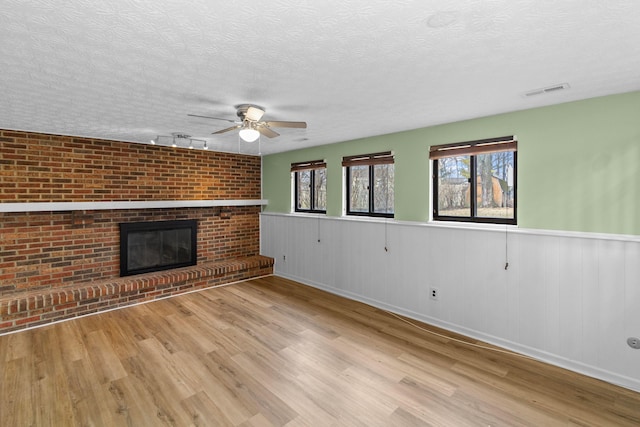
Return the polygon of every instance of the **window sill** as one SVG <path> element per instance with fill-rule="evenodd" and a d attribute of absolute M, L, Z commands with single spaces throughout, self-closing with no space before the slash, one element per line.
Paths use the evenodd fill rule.
<path fill-rule="evenodd" d="M 474 222 L 454 221 L 450 221 L 428 220 L 427 225 L 436 227 L 441 228 L 464 229 L 475 230 L 493 230 L 518 229 L 518 225 L 514 224 L 506 224 L 486 223 Z"/>

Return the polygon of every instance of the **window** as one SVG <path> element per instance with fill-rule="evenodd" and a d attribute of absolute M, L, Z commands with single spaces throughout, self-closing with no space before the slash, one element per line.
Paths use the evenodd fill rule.
<path fill-rule="evenodd" d="M 435 220 L 480 222 L 506 224 L 516 224 L 516 194 L 517 142 L 513 136 L 435 146 L 430 148 L 430 157 L 433 161 L 433 216 Z"/>
<path fill-rule="evenodd" d="M 394 158 L 391 152 L 369 154 L 344 157 L 342 164 L 346 169 L 346 185 L 347 215 L 360 215 L 390 217 L 394 217 Z"/>
<path fill-rule="evenodd" d="M 314 161 L 294 163 L 291 166 L 291 172 L 294 173 L 295 209 L 296 212 L 326 213 L 326 164 L 323 159 Z"/>

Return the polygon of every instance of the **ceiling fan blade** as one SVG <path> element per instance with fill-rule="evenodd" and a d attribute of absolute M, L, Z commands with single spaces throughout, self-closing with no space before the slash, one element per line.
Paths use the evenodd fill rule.
<path fill-rule="evenodd" d="M 258 108 L 251 106 L 249 106 L 246 111 L 245 118 L 251 121 L 259 121 L 262 117 L 264 115 L 264 111 Z"/>
<path fill-rule="evenodd" d="M 261 134 L 267 137 L 272 138 L 279 136 L 279 134 L 268 127 L 264 125 L 260 125 L 256 128 Z"/>
<path fill-rule="evenodd" d="M 212 133 L 212 135 L 220 134 L 235 130 L 243 126 L 239 125 L 235 125 L 237 126 L 234 126 L 217 131 Z"/>
<path fill-rule="evenodd" d="M 228 119 L 214 117 L 210 116 L 199 115 L 193 114 L 187 114 L 187 116 L 194 117 L 203 118 L 212 119 L 230 122 L 233 123 L 234 123 L 237 121 Z"/>
<path fill-rule="evenodd" d="M 304 122 L 282 121 L 269 121 L 264 123 L 270 127 L 276 127 L 297 128 L 306 128 L 308 123 Z"/>

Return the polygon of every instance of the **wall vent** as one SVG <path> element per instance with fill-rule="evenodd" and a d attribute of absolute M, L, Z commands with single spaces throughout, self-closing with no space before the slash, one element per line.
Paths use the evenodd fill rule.
<path fill-rule="evenodd" d="M 563 83 L 534 90 L 524 93 L 524 97 L 529 97 L 556 92 L 567 89 L 570 87 L 568 83 Z"/>

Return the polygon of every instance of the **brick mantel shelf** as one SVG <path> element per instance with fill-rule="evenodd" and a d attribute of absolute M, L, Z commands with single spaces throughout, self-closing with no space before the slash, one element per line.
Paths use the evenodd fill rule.
<path fill-rule="evenodd" d="M 265 205 L 269 202 L 264 199 L 244 199 L 240 200 L 176 200 L 154 201 L 111 201 L 77 202 L 42 202 L 20 203 L 0 203 L 0 212 L 35 212 L 58 211 L 108 210 L 125 209 L 146 209 L 169 208 L 198 207 L 248 206 Z"/>

